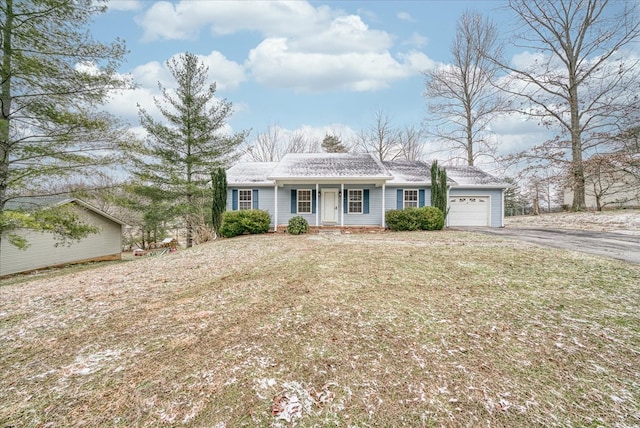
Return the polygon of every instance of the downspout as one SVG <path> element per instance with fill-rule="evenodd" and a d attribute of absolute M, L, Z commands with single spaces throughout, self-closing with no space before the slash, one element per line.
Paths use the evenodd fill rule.
<path fill-rule="evenodd" d="M 319 226 L 319 213 L 320 209 L 319 200 L 319 183 L 316 183 L 316 228 L 320 227 Z"/>
<path fill-rule="evenodd" d="M 278 222 L 278 186 L 276 181 L 274 181 L 274 201 L 275 205 L 274 212 L 274 232 L 277 232 Z"/>

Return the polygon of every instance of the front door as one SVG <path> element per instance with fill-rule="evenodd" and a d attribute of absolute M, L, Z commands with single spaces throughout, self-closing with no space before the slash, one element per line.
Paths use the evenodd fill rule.
<path fill-rule="evenodd" d="M 322 189 L 321 192 L 322 198 L 321 202 L 322 210 L 322 223 L 337 223 L 338 219 L 338 209 L 339 205 L 338 190 L 336 189 Z"/>

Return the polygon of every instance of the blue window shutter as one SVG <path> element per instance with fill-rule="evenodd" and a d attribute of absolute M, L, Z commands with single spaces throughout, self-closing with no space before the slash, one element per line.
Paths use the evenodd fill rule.
<path fill-rule="evenodd" d="M 424 207 L 425 205 L 425 189 L 419 189 L 418 206 L 420 207 Z"/>
<path fill-rule="evenodd" d="M 316 214 L 316 204 L 317 194 L 316 190 L 312 190 L 312 213 Z"/>
<path fill-rule="evenodd" d="M 233 189 L 232 192 L 232 210 L 238 210 L 238 191 L 237 189 Z"/>
<path fill-rule="evenodd" d="M 344 189 L 343 196 L 343 210 L 345 214 L 348 213 L 348 190 L 346 189 Z"/>
<path fill-rule="evenodd" d="M 297 213 L 297 191 L 296 189 L 292 189 L 291 192 L 291 213 Z"/>
<path fill-rule="evenodd" d="M 397 189 L 397 208 L 398 210 L 402 210 L 403 208 L 403 189 Z"/>
<path fill-rule="evenodd" d="M 369 214 L 369 189 L 364 189 L 363 192 L 363 213 L 365 214 Z"/>
<path fill-rule="evenodd" d="M 259 190 L 257 189 L 253 189 L 252 201 L 253 205 L 253 209 L 259 209 L 259 198 L 258 193 L 259 195 Z"/>

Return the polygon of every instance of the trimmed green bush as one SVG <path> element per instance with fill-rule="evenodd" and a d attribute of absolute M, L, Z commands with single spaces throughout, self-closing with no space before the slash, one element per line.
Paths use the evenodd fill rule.
<path fill-rule="evenodd" d="M 222 224 L 220 230 L 220 235 L 227 238 L 245 234 L 262 234 L 268 232 L 270 223 L 270 216 L 268 212 L 263 210 L 251 209 L 253 210 L 228 211 L 223 213 Z"/>
<path fill-rule="evenodd" d="M 421 208 L 415 208 L 411 207 L 403 210 L 388 210 L 385 215 L 387 226 L 394 231 L 436 230 L 441 230 L 444 226 L 444 216 L 441 210 L 435 207 L 426 206 Z"/>
<path fill-rule="evenodd" d="M 309 225 L 306 219 L 301 216 L 295 216 L 289 220 L 287 228 L 287 232 L 294 235 L 298 235 L 303 233 L 307 233 L 308 229 L 309 229 Z"/>

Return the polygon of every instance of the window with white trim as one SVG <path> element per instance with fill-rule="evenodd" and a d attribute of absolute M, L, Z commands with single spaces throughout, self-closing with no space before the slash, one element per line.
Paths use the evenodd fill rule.
<path fill-rule="evenodd" d="M 252 190 L 239 190 L 238 193 L 238 209 L 241 210 L 249 210 L 253 208 L 252 197 Z"/>
<path fill-rule="evenodd" d="M 311 214 L 312 208 L 312 191 L 308 189 L 297 189 L 297 214 Z"/>
<path fill-rule="evenodd" d="M 362 214 L 363 210 L 363 190 L 357 190 L 348 189 L 348 214 Z"/>
<path fill-rule="evenodd" d="M 403 206 L 404 208 L 413 207 L 417 208 L 418 206 L 418 190 L 416 189 L 405 189 L 404 192 Z"/>

